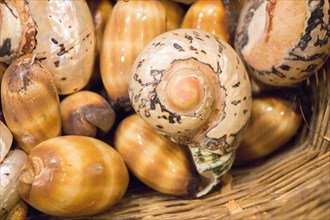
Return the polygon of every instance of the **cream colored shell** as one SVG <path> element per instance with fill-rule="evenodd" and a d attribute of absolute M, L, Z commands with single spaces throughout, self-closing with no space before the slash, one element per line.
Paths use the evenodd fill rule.
<path fill-rule="evenodd" d="M 141 52 L 133 65 L 129 90 L 131 102 L 135 110 L 148 124 L 173 141 L 191 146 L 201 147 L 218 154 L 225 154 L 231 152 L 237 147 L 250 115 L 251 103 L 251 92 L 250 81 L 243 64 L 238 56 L 231 46 L 208 33 L 200 30 L 188 29 L 179 29 L 162 34 L 151 41 Z M 183 100 L 191 94 L 195 94 L 190 101 Z M 176 85 L 176 80 L 182 80 L 183 84 Z M 192 88 L 189 83 L 196 84 L 197 88 Z"/>

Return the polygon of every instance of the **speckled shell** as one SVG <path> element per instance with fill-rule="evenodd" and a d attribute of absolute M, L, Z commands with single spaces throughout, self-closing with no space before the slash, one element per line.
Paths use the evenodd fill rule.
<path fill-rule="evenodd" d="M 88 82 L 92 74 L 95 55 L 95 37 L 93 19 L 87 4 L 85 0 L 65 1 L 57 1 L 53 0 L 47 1 L 36 1 L 30 0 L 29 5 L 30 11 L 38 29 L 38 33 L 36 37 L 37 44 L 33 52 L 37 54 L 37 57 L 45 67 L 49 70 L 52 75 L 59 94 L 69 94 L 77 91 L 83 88 Z"/>
<path fill-rule="evenodd" d="M 198 175 L 192 161 L 191 156 L 187 147 L 174 143 L 164 138 L 152 128 L 137 115 L 134 114 L 122 120 L 117 129 L 115 135 L 115 147 L 126 163 L 129 168 L 137 178 L 153 189 L 163 193 L 180 196 L 187 196 L 194 197 L 200 183 Z"/>
<path fill-rule="evenodd" d="M 165 136 L 178 143 L 201 147 L 218 154 L 225 154 L 233 151 L 238 145 L 250 115 L 251 101 L 251 90 L 249 78 L 242 62 L 231 46 L 205 31 L 190 29 L 178 29 L 163 34 L 154 39 L 145 47 L 136 60 L 132 68 L 131 79 L 129 90 L 130 98 L 135 111 L 151 126 Z M 170 104 L 169 99 L 178 97 L 183 99 L 191 94 L 197 99 L 197 103 L 189 103 L 189 106 Z M 189 90 L 194 84 L 198 85 L 198 89 Z M 176 80 L 183 79 L 184 85 L 179 80 L 176 86 Z M 175 85 L 178 92 L 174 90 Z M 185 84 L 184 80 L 188 80 Z"/>
<path fill-rule="evenodd" d="M 236 159 L 235 164 L 245 164 L 254 161 L 271 153 L 278 149 L 286 143 L 297 133 L 302 121 L 302 117 L 297 108 L 297 104 L 278 97 L 265 97 L 261 98 L 255 98 L 252 103 L 251 117 L 247 128 L 241 143 L 236 152 Z"/>
<path fill-rule="evenodd" d="M 50 139 L 41 143 L 32 150 L 27 160 L 22 169 L 18 187 L 20 195 L 28 204 L 42 212 L 50 215 L 71 217 L 92 215 L 104 211 L 119 201 L 124 195 L 128 185 L 128 172 L 124 162 L 117 152 L 110 146 L 100 140 L 93 138 L 81 136 L 62 136 Z"/>
<path fill-rule="evenodd" d="M 172 1 L 160 1 L 163 5 L 165 9 L 166 13 L 166 31 L 168 31 L 180 28 L 182 20 L 185 14 L 185 10 L 183 8 L 179 3 Z"/>
<path fill-rule="evenodd" d="M 229 32 L 228 28 L 229 22 L 224 4 L 223 4 L 222 0 L 216 0 L 218 1 L 210 0 L 199 0 L 192 4 L 189 9 L 185 15 L 182 23 L 181 28 L 194 28 L 206 31 L 215 35 L 221 39 L 229 43 Z"/>
<path fill-rule="evenodd" d="M 32 55 L 28 54 L 17 59 L 9 66 L 4 75 L 1 87 L 1 100 L 4 117 L 8 127 L 21 148 L 27 152 L 28 152 L 37 144 L 49 138 L 60 135 L 61 131 L 60 106 L 58 94 L 51 76 L 47 69 L 44 68 Z"/>
<path fill-rule="evenodd" d="M 0 219 L 5 219 L 6 215 L 13 209 L 20 199 L 18 189 L 18 185 L 19 177 L 21 173 L 21 170 L 28 156 L 25 152 L 19 149 L 10 150 L 6 157 L 0 164 Z"/>
<path fill-rule="evenodd" d="M 9 151 L 11 147 L 13 140 L 13 136 L 11 132 L 7 127 L 1 120 L 0 122 L 0 163 L 1 163 Z"/>
<path fill-rule="evenodd" d="M 279 0 L 273 1 L 255 0 L 250 2 L 243 10 L 240 17 L 236 34 L 235 47 L 251 70 L 251 74 L 256 78 L 264 83 L 272 85 L 287 86 L 302 81 L 319 69 L 329 57 L 330 51 L 330 13 L 329 6 L 330 4 L 328 0 L 312 1 L 305 0 L 297 1 L 291 1 Z"/>
<path fill-rule="evenodd" d="M 100 59 L 101 78 L 106 90 L 112 105 L 116 108 L 122 108 L 125 110 L 132 110 L 128 96 L 128 88 L 130 77 L 130 71 L 133 63 L 138 54 L 146 44 L 158 35 L 166 31 L 166 13 L 164 7 L 160 2 L 151 0 L 147 1 L 142 0 L 140 1 L 118 1 L 114 6 L 111 16 L 108 20 L 105 28 L 103 46 Z"/>
<path fill-rule="evenodd" d="M 62 120 L 63 134 L 68 135 L 80 135 L 94 137 L 99 133 L 106 133 L 110 130 L 113 125 L 115 121 L 116 115 L 114 111 L 110 105 L 103 97 L 96 93 L 91 91 L 79 91 L 66 97 L 61 101 L 60 105 Z"/>
<path fill-rule="evenodd" d="M 25 1 L 17 1 L 5 0 L 0 2 L 0 62 L 4 62 L 9 64 L 16 58 L 27 53 L 31 53 L 36 44 L 35 41 L 35 37 L 37 32 L 35 24 L 31 16 L 29 9 L 28 3 Z"/>

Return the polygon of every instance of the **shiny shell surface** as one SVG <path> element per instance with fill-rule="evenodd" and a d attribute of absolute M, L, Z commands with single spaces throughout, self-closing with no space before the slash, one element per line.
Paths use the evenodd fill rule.
<path fill-rule="evenodd" d="M 19 179 L 18 189 L 21 197 L 29 204 L 40 211 L 50 215 L 71 217 L 76 216 L 84 216 L 96 214 L 107 209 L 116 203 L 125 193 L 128 183 L 128 172 L 123 160 L 113 148 L 100 140 L 93 138 L 81 136 L 61 136 L 43 142 L 33 149 L 22 169 L 22 173 Z"/>

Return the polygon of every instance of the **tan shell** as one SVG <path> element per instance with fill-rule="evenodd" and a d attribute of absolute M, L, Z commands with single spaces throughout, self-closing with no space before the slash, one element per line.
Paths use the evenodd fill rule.
<path fill-rule="evenodd" d="M 132 64 L 140 51 L 149 41 L 158 35 L 166 31 L 166 13 L 164 7 L 160 2 L 151 0 L 148 1 L 142 0 L 140 1 L 119 1 L 115 4 L 110 18 L 107 22 L 104 34 L 103 46 L 100 58 L 100 65 L 102 81 L 104 85 L 110 100 L 115 108 L 122 108 L 125 110 L 131 110 L 131 107 L 128 96 L 128 86 L 130 78 L 130 72 Z"/>
<path fill-rule="evenodd" d="M 163 193 L 180 196 L 194 196 L 200 183 L 197 172 L 193 166 L 190 154 L 187 147 L 176 144 L 164 138 L 160 135 L 140 118 L 140 117 L 134 114 L 122 120 L 117 129 L 115 135 L 115 147 L 126 163 L 129 168 L 137 178 L 153 189 Z"/>
<path fill-rule="evenodd" d="M 19 200 L 19 201 L 15 206 L 8 214 L 6 217 L 6 220 L 12 220 L 27 219 L 28 217 L 28 212 L 29 208 L 27 204 L 22 200 Z"/>
<path fill-rule="evenodd" d="M 1 29 L 0 34 L 0 62 L 3 62 L 9 64 L 15 59 L 24 54 L 31 53 L 36 45 L 35 39 L 37 31 L 37 27 L 36 27 L 29 9 L 28 1 L 22 1 L 2 0 L 0 6 L 0 10 L 1 14 L 0 25 Z"/>
<path fill-rule="evenodd" d="M 60 105 L 62 120 L 63 134 L 68 135 L 81 135 L 85 136 L 96 137 L 99 129 L 99 133 L 105 134 L 110 130 L 113 125 L 115 121 L 116 115 L 114 111 L 110 105 L 103 97 L 96 93 L 91 91 L 80 91 L 66 97 L 61 101 Z"/>
<path fill-rule="evenodd" d="M 6 123 L 18 144 L 24 151 L 28 152 L 37 144 L 52 137 L 60 135 L 61 131 L 61 124 L 59 98 L 54 83 L 50 74 L 32 55 L 28 54 L 17 59 L 10 65 L 6 71 L 2 81 L 1 92 L 1 99 L 3 112 Z"/>
<path fill-rule="evenodd" d="M 182 6 L 179 3 L 172 1 L 165 0 L 167 1 L 160 1 L 163 5 L 165 9 L 166 13 L 166 31 L 168 31 L 180 28 L 182 20 L 185 14 L 185 11 Z"/>
<path fill-rule="evenodd" d="M 115 150 L 105 143 L 97 139 L 81 136 L 60 136 L 43 142 L 32 150 L 22 170 L 18 187 L 20 195 L 28 204 L 42 212 L 50 215 L 72 217 L 93 215 L 101 212 L 116 204 L 123 197 L 128 185 L 128 172 L 123 160 Z"/>
<path fill-rule="evenodd" d="M 330 23 L 330 3 L 328 0 L 312 1 L 303 0 L 299 1 L 292 1 L 278 0 L 274 1 L 258 0 L 250 2 L 243 10 L 240 17 L 236 34 L 235 47 L 250 69 L 253 76 L 264 83 L 271 85 L 287 86 L 301 81 L 317 71 L 325 62 L 329 56 L 330 52 L 330 33 L 329 29 Z"/>
<path fill-rule="evenodd" d="M 133 65 L 129 93 L 132 104 L 136 112 L 153 128 L 173 141 L 195 147 L 200 147 L 220 155 L 232 152 L 238 145 L 250 115 L 251 101 L 251 91 L 250 82 L 243 64 L 231 46 L 206 32 L 194 29 L 178 29 L 163 34 L 151 41 L 143 50 Z"/>
<path fill-rule="evenodd" d="M 229 19 L 226 17 L 228 16 L 224 5 L 222 0 L 199 0 L 192 4 L 189 8 L 185 15 L 182 23 L 181 28 L 190 28 L 203 30 L 215 35 L 229 44 Z"/>
<path fill-rule="evenodd" d="M 297 112 L 297 106 L 296 104 L 281 98 L 273 97 L 266 97 L 262 98 L 255 98 L 252 103 L 252 111 L 249 123 L 241 143 L 236 152 L 236 159 L 235 164 L 245 164 L 249 162 L 252 162 L 273 152 L 281 147 L 291 139 L 297 132 L 301 124 L 302 120 L 301 114 Z"/>
<path fill-rule="evenodd" d="M 11 132 L 7 127 L 1 120 L 0 122 L 0 163 L 1 163 L 9 151 L 11 147 L 13 140 L 13 136 Z"/>

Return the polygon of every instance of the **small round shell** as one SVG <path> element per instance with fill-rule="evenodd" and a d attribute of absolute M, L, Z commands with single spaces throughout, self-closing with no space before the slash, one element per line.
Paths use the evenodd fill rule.
<path fill-rule="evenodd" d="M 61 131 L 60 106 L 59 99 L 55 85 L 49 72 L 30 53 L 17 59 L 9 66 L 4 75 L 1 87 L 1 100 L 4 117 L 7 125 L 14 137 L 20 147 L 27 152 L 28 152 L 37 144 L 52 137 L 60 135 Z"/>
<path fill-rule="evenodd" d="M 103 97 L 98 94 L 94 92 L 88 91 L 80 91 L 75 93 L 68 96 L 61 101 L 60 105 L 62 120 L 63 134 L 68 135 L 81 135 L 85 136 L 96 137 L 99 128 L 100 132 L 104 134 L 108 132 L 114 124 L 116 116 L 114 111 L 110 105 Z"/>
<path fill-rule="evenodd" d="M 135 110 L 148 124 L 173 141 L 191 146 L 201 147 L 217 154 L 224 154 L 234 151 L 240 140 L 250 115 L 251 101 L 251 90 L 249 78 L 242 62 L 232 47 L 211 34 L 200 30 L 188 29 L 178 29 L 163 34 L 154 39 L 145 47 L 136 60 L 132 68 L 131 80 L 129 89 L 130 99 Z"/>
<path fill-rule="evenodd" d="M 193 165 L 190 154 L 187 147 L 174 143 L 164 138 L 135 114 L 134 114 L 121 121 L 115 133 L 115 143 L 114 145 L 120 155 L 122 156 L 128 167 L 136 177 L 150 187 L 160 192 L 173 195 L 194 197 L 200 183 L 198 175 Z"/>
<path fill-rule="evenodd" d="M 287 86 L 302 81 L 322 67 L 329 56 L 330 52 L 330 0 L 310 1 L 306 0 L 294 1 L 276 0 L 272 1 L 260 0 L 254 0 L 244 7 L 239 20 L 235 42 L 235 47 L 249 67 L 253 76 L 264 83 L 271 85 Z"/>
<path fill-rule="evenodd" d="M 120 156 L 112 147 L 97 139 L 83 136 L 62 136 L 50 139 L 41 143 L 32 150 L 27 160 L 22 169 L 18 187 L 20 195 L 26 202 L 36 209 L 49 215 L 70 217 L 94 215 L 109 208 L 120 200 L 123 196 L 127 188 L 129 178 L 127 169 L 124 162 Z"/>

